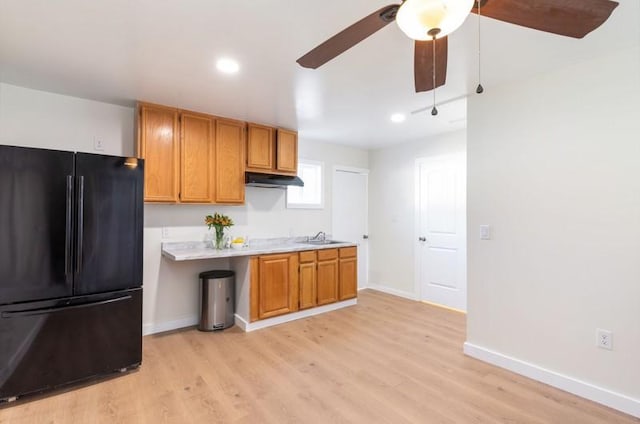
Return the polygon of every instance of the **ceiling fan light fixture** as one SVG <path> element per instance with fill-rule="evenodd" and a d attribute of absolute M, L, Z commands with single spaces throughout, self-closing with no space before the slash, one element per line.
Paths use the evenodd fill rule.
<path fill-rule="evenodd" d="M 217 60 L 216 64 L 216 68 L 221 72 L 227 74 L 234 74 L 238 72 L 240 67 L 239 63 L 235 60 L 227 57 L 224 57 Z"/>
<path fill-rule="evenodd" d="M 395 113 L 391 115 L 390 120 L 394 123 L 401 123 L 405 121 L 406 120 L 406 116 L 404 114 L 400 113 Z"/>
<path fill-rule="evenodd" d="M 445 36 L 454 31 L 463 24 L 466 18 L 469 14 L 474 4 L 474 0 L 406 0 L 399 9 L 396 17 L 396 21 L 401 30 L 411 39 L 424 41 L 433 39 L 434 33 L 438 39 Z"/>

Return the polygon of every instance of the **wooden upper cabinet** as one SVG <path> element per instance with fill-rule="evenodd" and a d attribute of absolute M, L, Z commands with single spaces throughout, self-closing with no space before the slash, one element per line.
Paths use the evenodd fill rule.
<path fill-rule="evenodd" d="M 298 148 L 297 132 L 282 129 L 278 129 L 277 132 L 276 155 L 276 171 L 280 173 L 297 175 L 298 156 Z"/>
<path fill-rule="evenodd" d="M 357 252 L 356 247 L 349 247 L 347 248 L 341 248 L 339 254 L 340 257 L 339 262 L 339 300 L 343 300 L 357 297 Z"/>
<path fill-rule="evenodd" d="M 186 203 L 213 203 L 213 164 L 214 142 L 213 134 L 215 122 L 210 116 L 187 112 L 182 112 L 180 118 L 181 140 L 181 167 L 180 201 Z"/>
<path fill-rule="evenodd" d="M 179 185 L 180 147 L 178 119 L 178 109 L 156 105 L 141 103 L 139 107 L 138 136 L 137 152 L 139 157 L 145 159 L 144 198 L 146 202 L 169 202 L 174 203 L 178 201 Z"/>
<path fill-rule="evenodd" d="M 145 202 L 243 204 L 245 200 L 245 171 L 258 172 L 269 174 L 297 175 L 298 147 L 297 132 L 260 125 L 247 123 L 164 106 L 140 102 L 139 107 L 137 156 L 145 159 Z"/>
<path fill-rule="evenodd" d="M 215 202 L 237 204 L 244 203 L 245 197 L 245 123 L 238 121 L 222 119 L 216 119 L 215 154 Z"/>
<path fill-rule="evenodd" d="M 298 141 L 296 132 L 283 129 L 275 129 L 271 127 L 255 124 L 248 124 L 247 147 L 247 171 L 271 174 L 297 175 L 298 153 Z"/>
<path fill-rule="evenodd" d="M 273 128 L 256 124 L 248 124 L 247 135 L 247 170 L 257 172 L 268 172 L 274 170 L 275 152 L 275 133 Z"/>

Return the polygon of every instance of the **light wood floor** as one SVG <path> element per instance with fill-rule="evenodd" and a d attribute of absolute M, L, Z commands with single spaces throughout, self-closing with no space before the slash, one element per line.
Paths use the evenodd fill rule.
<path fill-rule="evenodd" d="M 587 424 L 636 423 L 640 421 L 607 408 L 464 356 L 461 352 L 465 333 L 465 318 L 462 314 L 372 291 L 362 291 L 357 306 L 251 333 L 244 333 L 235 328 L 215 333 L 202 333 L 192 329 L 144 338 L 144 364 L 139 371 L 100 383 L 0 409 L 0 423 L 154 423 L 530 423 Z"/>

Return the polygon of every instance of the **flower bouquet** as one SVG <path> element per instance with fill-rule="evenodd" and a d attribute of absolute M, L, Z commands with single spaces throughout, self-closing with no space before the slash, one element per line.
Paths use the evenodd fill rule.
<path fill-rule="evenodd" d="M 216 233 L 214 248 L 220 251 L 223 247 L 224 233 L 224 229 L 230 227 L 234 225 L 232 219 L 225 215 L 215 212 L 213 216 L 208 214 L 205 218 L 205 223 L 209 229 L 214 228 Z"/>

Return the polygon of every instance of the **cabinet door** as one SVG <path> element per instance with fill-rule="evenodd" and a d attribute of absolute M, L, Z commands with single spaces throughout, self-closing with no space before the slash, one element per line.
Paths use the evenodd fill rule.
<path fill-rule="evenodd" d="M 245 154 L 244 150 L 245 143 L 244 139 L 245 133 L 243 122 L 218 119 L 216 123 L 215 158 L 215 201 L 218 203 L 233 203 L 237 204 L 244 203 L 245 197 L 244 173 L 245 171 Z"/>
<path fill-rule="evenodd" d="M 318 261 L 317 266 L 317 305 L 321 305 L 336 302 L 338 299 L 338 258 L 328 260 Z"/>
<path fill-rule="evenodd" d="M 300 309 L 304 309 L 316 306 L 317 302 L 316 262 L 315 255 L 315 251 L 310 251 L 308 252 L 300 252 L 299 283 L 300 288 L 299 301 L 299 305 Z"/>
<path fill-rule="evenodd" d="M 282 129 L 277 129 L 277 143 L 276 150 L 277 154 L 276 163 L 276 170 L 280 173 L 297 174 L 298 151 L 297 147 L 298 143 L 297 138 L 297 133 L 295 132 Z"/>
<path fill-rule="evenodd" d="M 177 109 L 147 104 L 140 104 L 139 109 L 138 134 L 138 157 L 145 159 L 144 197 L 146 202 L 169 202 L 174 203 L 178 201 L 179 185 L 179 161 L 180 149 L 178 131 L 178 113 Z"/>
<path fill-rule="evenodd" d="M 298 310 L 298 281 L 297 277 L 298 265 L 297 254 L 284 254 L 280 255 L 273 255 L 261 256 L 259 259 L 259 300 L 258 304 L 259 308 L 258 315 L 260 319 L 263 319 L 288 313 Z"/>
<path fill-rule="evenodd" d="M 357 297 L 357 257 L 352 257 L 350 258 L 341 258 L 339 262 L 340 267 L 339 270 L 339 299 L 342 300 Z"/>
<path fill-rule="evenodd" d="M 187 203 L 211 203 L 213 199 L 213 189 L 212 185 L 213 175 L 213 130 L 214 122 L 210 117 L 186 112 L 182 112 L 180 119 L 181 125 L 181 178 L 180 201 Z"/>
<path fill-rule="evenodd" d="M 259 172 L 266 172 L 273 171 L 274 165 L 274 128 L 249 123 L 247 137 L 247 168 Z"/>

